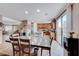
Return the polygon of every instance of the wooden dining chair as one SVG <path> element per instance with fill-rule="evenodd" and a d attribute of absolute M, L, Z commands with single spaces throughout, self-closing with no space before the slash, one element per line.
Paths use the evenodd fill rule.
<path fill-rule="evenodd" d="M 34 47 L 34 51 L 33 56 L 38 56 L 38 50 L 40 50 L 36 47 L 35 49 Z"/>
<path fill-rule="evenodd" d="M 42 57 L 43 50 L 48 50 L 49 52 L 49 56 L 51 56 L 51 46 L 53 38 L 52 36 L 50 43 L 50 47 L 42 47 L 41 50 L 41 55 Z"/>
<path fill-rule="evenodd" d="M 28 39 L 20 39 L 20 41 L 21 51 L 22 55 L 26 54 L 26 56 L 37 56 L 38 49 L 37 48 L 31 47 L 30 42 L 30 40 Z M 34 51 L 32 53 L 31 50 L 33 48 L 34 48 Z"/>
<path fill-rule="evenodd" d="M 11 37 L 10 40 L 12 45 L 13 51 L 13 56 L 15 56 L 18 52 L 20 57 L 21 54 L 20 49 L 21 51 L 18 38 L 15 38 Z"/>
<path fill-rule="evenodd" d="M 24 39 L 20 39 L 20 43 L 21 51 L 22 55 L 27 54 L 29 57 L 30 53 L 31 45 L 30 44 L 30 40 L 25 39 L 27 40 Z"/>

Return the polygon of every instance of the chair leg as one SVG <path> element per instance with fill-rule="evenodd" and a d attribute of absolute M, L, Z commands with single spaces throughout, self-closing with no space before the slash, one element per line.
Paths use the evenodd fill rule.
<path fill-rule="evenodd" d="M 13 51 L 13 56 L 15 56 L 15 51 Z"/>
<path fill-rule="evenodd" d="M 43 51 L 41 47 L 41 49 L 41 55 L 42 57 L 42 53 Z"/>
<path fill-rule="evenodd" d="M 38 54 L 38 48 L 34 48 L 34 55 L 37 56 Z"/>
<path fill-rule="evenodd" d="M 23 56 L 24 55 L 23 50 L 21 54 Z"/>
<path fill-rule="evenodd" d="M 51 51 L 49 49 L 49 56 L 51 56 Z"/>
<path fill-rule="evenodd" d="M 21 52 L 19 50 L 19 56 L 21 56 Z"/>

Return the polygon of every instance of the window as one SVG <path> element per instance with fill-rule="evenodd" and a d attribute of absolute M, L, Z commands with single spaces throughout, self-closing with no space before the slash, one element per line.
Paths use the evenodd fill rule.
<path fill-rule="evenodd" d="M 68 36 L 67 35 L 66 32 L 67 34 L 67 14 L 64 14 L 66 15 L 63 15 L 57 20 L 56 27 L 57 36 L 57 40 L 62 46 L 64 41 L 64 37 Z"/>
<path fill-rule="evenodd" d="M 5 25 L 4 27 L 4 31 L 8 33 L 11 33 L 17 30 L 17 26 L 13 25 Z"/>
<path fill-rule="evenodd" d="M 63 34 L 66 38 L 67 34 L 66 36 L 67 30 L 67 15 L 64 15 L 62 18 L 62 24 Z"/>
<path fill-rule="evenodd" d="M 15 25 L 12 26 L 14 32 L 15 31 L 17 30 L 17 26 Z"/>
<path fill-rule="evenodd" d="M 12 31 L 12 26 L 5 26 L 5 31 Z"/>
<path fill-rule="evenodd" d="M 56 30 L 57 34 L 57 40 L 61 45 L 61 16 L 57 21 L 56 26 L 57 24 L 56 28 L 57 26 Z"/>
<path fill-rule="evenodd" d="M 65 15 L 61 17 L 61 26 L 62 26 L 61 31 L 62 35 L 61 33 L 61 43 L 63 46 L 65 37 L 67 37 L 67 15 Z"/>

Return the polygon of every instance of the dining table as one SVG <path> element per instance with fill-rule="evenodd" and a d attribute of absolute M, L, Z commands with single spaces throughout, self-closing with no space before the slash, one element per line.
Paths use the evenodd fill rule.
<path fill-rule="evenodd" d="M 41 48 L 42 49 L 43 48 L 49 49 L 51 51 L 51 49 L 50 49 L 50 44 L 48 46 L 47 43 L 43 43 L 44 42 L 44 40 L 42 41 L 39 39 L 40 41 L 35 41 L 35 40 L 33 40 L 34 39 L 34 37 L 31 38 L 28 38 L 24 36 L 20 36 L 19 39 L 22 38 L 23 40 L 29 39 L 31 43 L 30 43 L 31 47 Z M 11 41 L 10 40 L 5 40 L 5 42 L 11 43 Z M 42 51 L 41 51 L 41 56 L 42 56 Z M 16 37 L 17 39 L 18 37 Z M 38 39 L 35 39 L 38 40 Z M 40 42 L 38 43 L 38 42 Z M 40 38 L 41 38 L 41 37 Z M 41 42 L 40 41 L 41 41 Z M 40 44 L 39 44 L 40 43 Z"/>

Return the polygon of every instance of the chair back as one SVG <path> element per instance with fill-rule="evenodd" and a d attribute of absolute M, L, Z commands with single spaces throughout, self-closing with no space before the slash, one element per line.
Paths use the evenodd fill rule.
<path fill-rule="evenodd" d="M 10 37 L 10 39 L 13 49 L 13 55 L 15 55 L 18 51 L 20 56 L 20 48 L 19 39 L 17 38 Z M 15 52 L 16 52 L 16 53 L 15 54 Z"/>
<path fill-rule="evenodd" d="M 19 46 L 19 40 L 20 39 L 11 37 L 10 40 L 12 44 L 12 45 Z"/>
<path fill-rule="evenodd" d="M 27 54 L 30 55 L 30 49 L 31 45 L 30 44 L 30 40 L 28 39 L 20 39 L 20 44 L 22 51 L 23 54 Z"/>
<path fill-rule="evenodd" d="M 20 39 L 20 45 L 22 46 L 29 47 L 30 43 L 30 40 L 28 39 L 29 40 L 25 39 Z"/>

